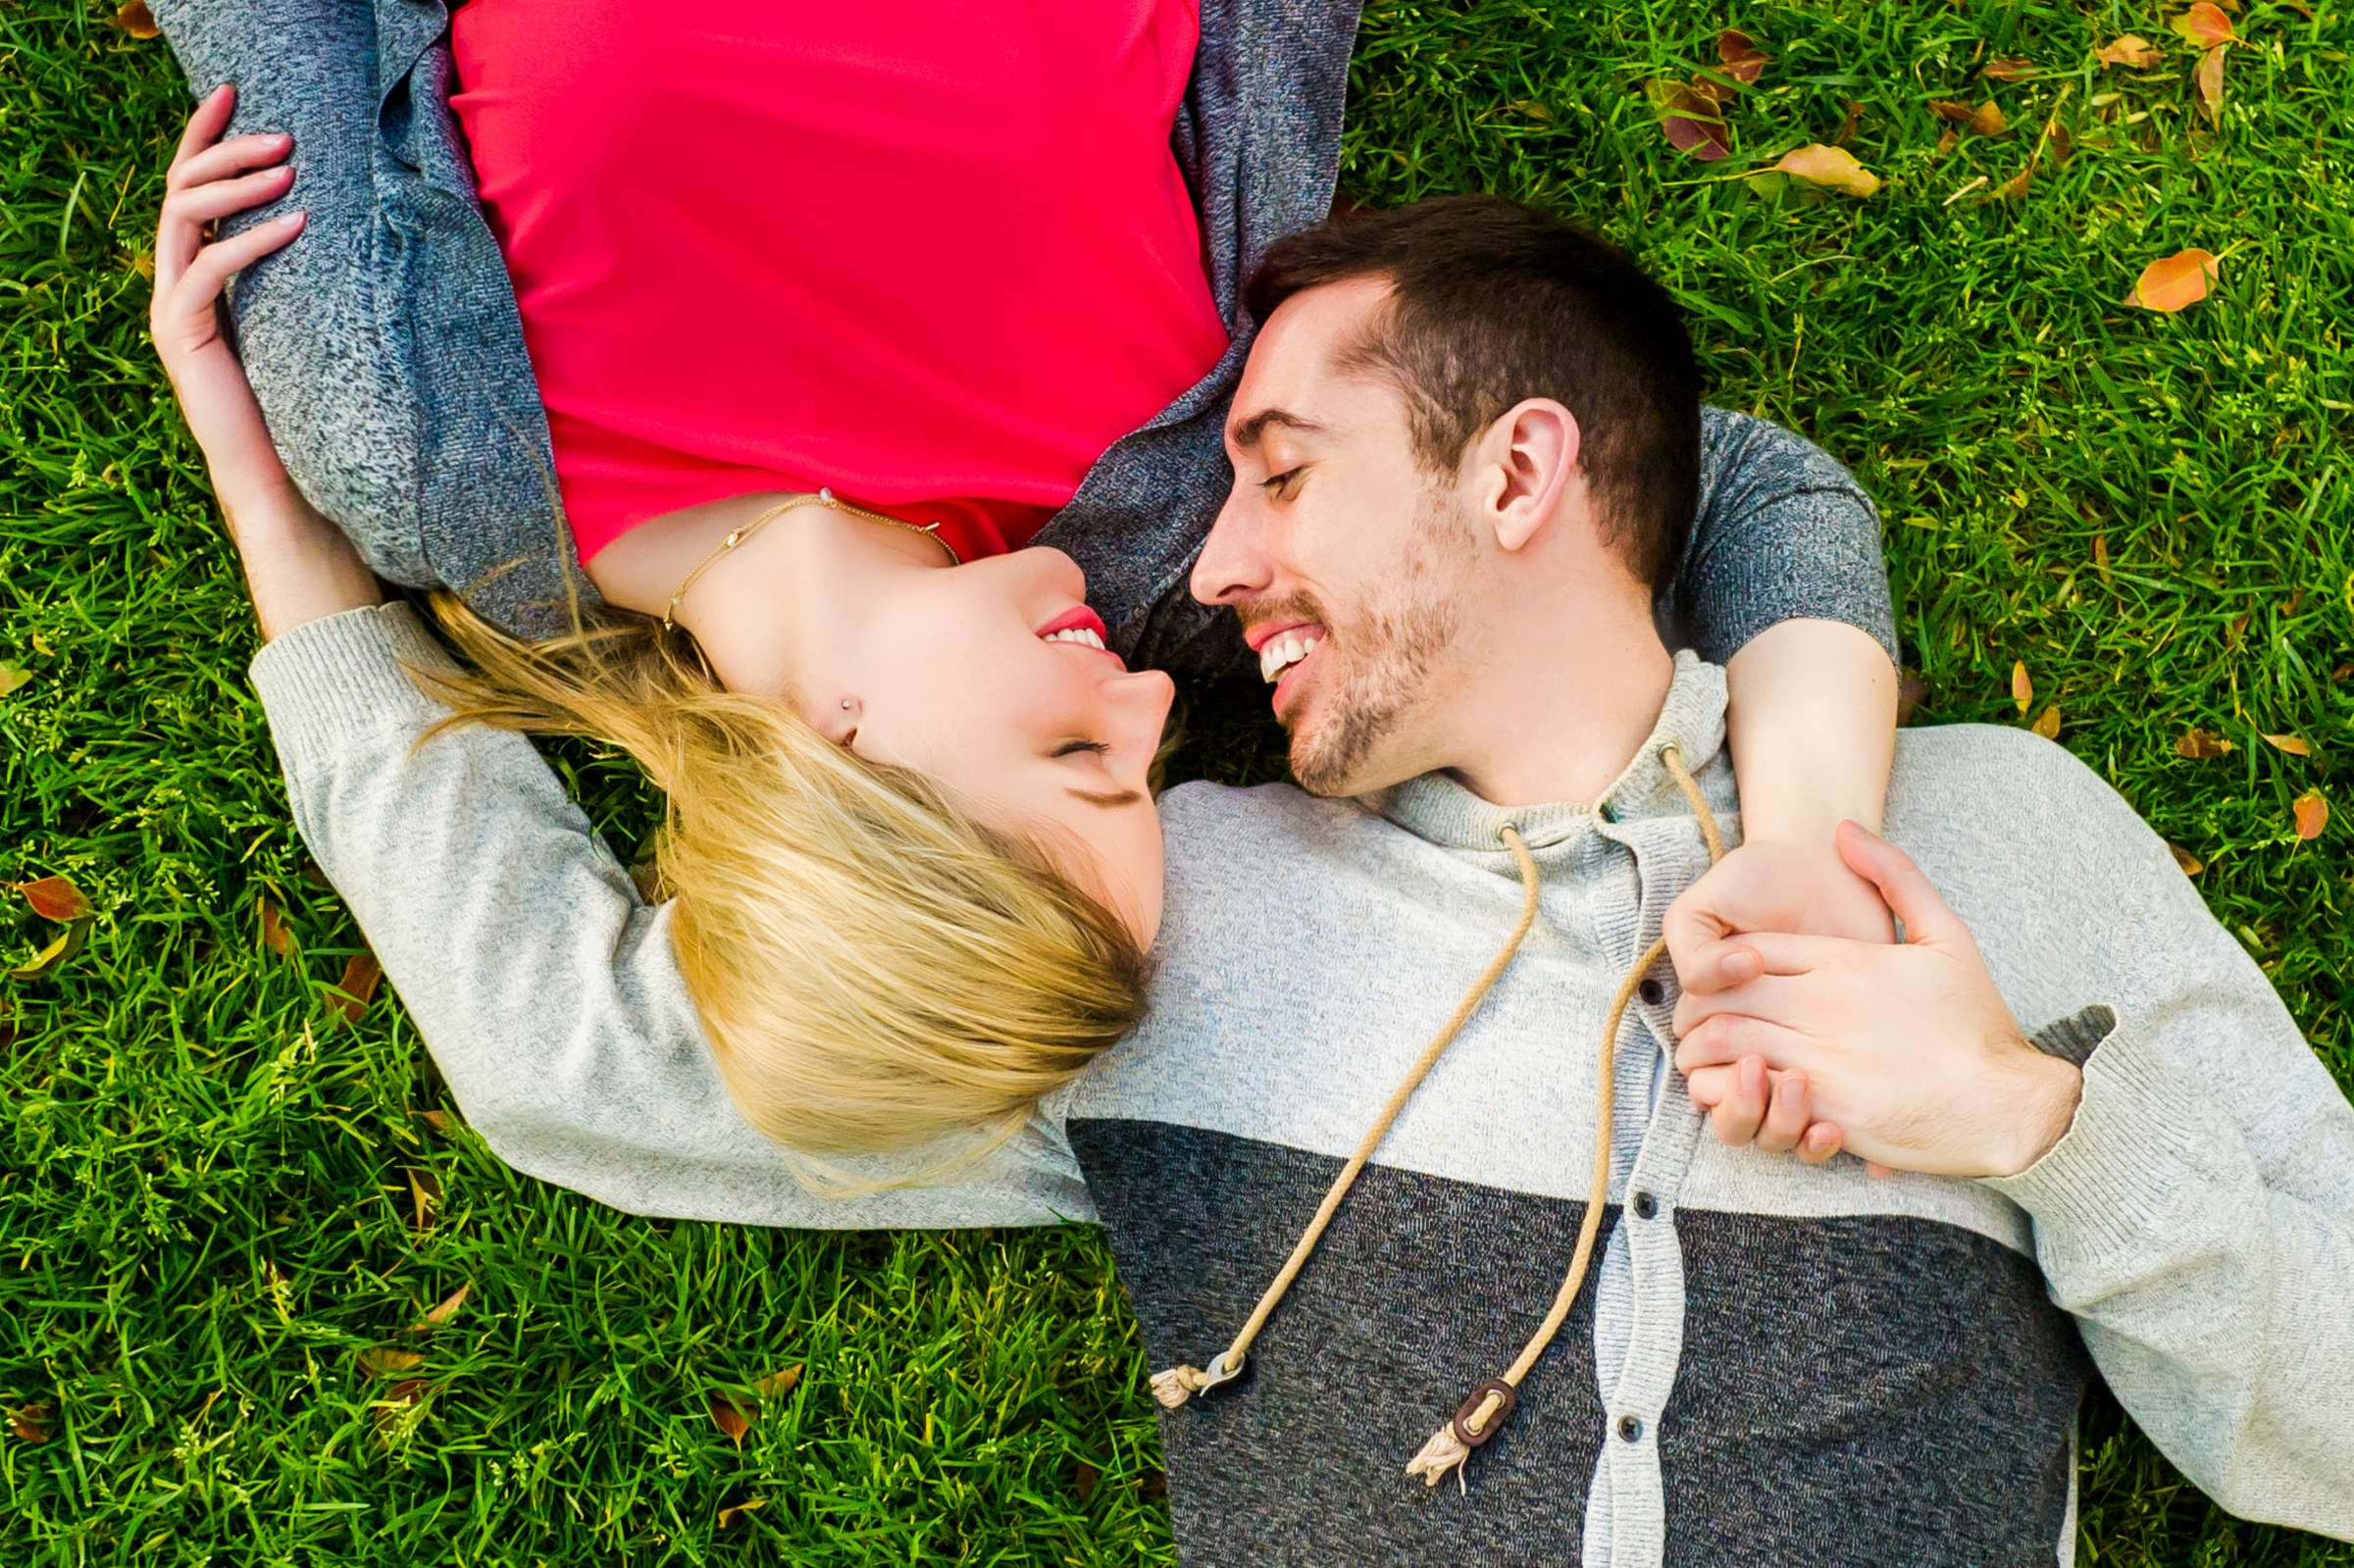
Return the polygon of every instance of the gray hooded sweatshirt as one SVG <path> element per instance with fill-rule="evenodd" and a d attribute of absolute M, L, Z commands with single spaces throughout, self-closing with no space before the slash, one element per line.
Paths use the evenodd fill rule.
<path fill-rule="evenodd" d="M 959 1185 L 835 1203 L 811 1196 L 731 1105 L 671 955 L 666 909 L 646 905 L 526 739 L 474 728 L 411 746 L 440 711 L 402 672 L 443 656 L 397 605 L 315 622 L 274 641 L 254 663 L 303 835 L 358 917 L 471 1125 L 514 1167 L 642 1214 L 811 1228 L 1100 1223 L 1156 1367 L 1203 1360 L 1239 1327 L 1378 1106 L 1511 927 L 1522 893 L 1500 829 L 1515 825 L 1541 868 L 1541 915 L 1523 950 L 1400 1118 L 1253 1349 L 1245 1377 L 1162 1417 L 1173 1521 L 1185 1561 L 1227 1564 L 1984 1565 L 2073 1561 L 2074 1412 L 2095 1369 L 2174 1462 L 2233 1512 L 2354 1538 L 2354 1113 L 2265 980 L 2127 805 L 2064 749 L 2014 731 L 1963 726 L 1901 733 L 1886 827 L 1971 928 L 2014 1013 L 2085 1073 L 2074 1125 L 2038 1163 L 2010 1180 L 1870 1179 L 1850 1159 L 1820 1169 L 1714 1142 L 1665 1057 L 1676 989 L 1663 965 L 1614 1039 L 1615 1122 L 1600 1260 L 1501 1436 L 1471 1456 L 1468 1495 L 1407 1480 L 1404 1465 L 1472 1387 L 1508 1363 L 1548 1304 L 1588 1200 L 1601 1027 L 1612 992 L 1707 859 L 1695 820 L 1660 758 L 1674 744 L 1730 835 L 1739 833 L 1720 670 L 1685 653 L 1653 735 L 1600 801 L 1502 810 L 1434 776 L 1363 802 L 1190 784 L 1164 796 L 1170 880 L 1150 1020 Z"/>

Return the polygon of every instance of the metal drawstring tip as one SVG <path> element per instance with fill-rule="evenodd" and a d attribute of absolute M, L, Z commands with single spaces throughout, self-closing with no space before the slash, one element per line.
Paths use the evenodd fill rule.
<path fill-rule="evenodd" d="M 1206 1369 L 1198 1369 L 1189 1365 L 1177 1366 L 1155 1374 L 1150 1379 L 1151 1391 L 1157 1402 L 1165 1409 L 1178 1409 L 1193 1396 L 1230 1382 L 1241 1375 L 1242 1358 L 1234 1358 L 1230 1365 L 1228 1352 L 1222 1352 L 1211 1359 Z"/>

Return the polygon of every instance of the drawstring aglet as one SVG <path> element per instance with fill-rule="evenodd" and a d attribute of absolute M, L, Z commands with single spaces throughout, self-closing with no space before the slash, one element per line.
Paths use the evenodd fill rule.
<path fill-rule="evenodd" d="M 1172 1410 L 1181 1407 L 1193 1396 L 1218 1387 L 1240 1376 L 1242 1365 L 1240 1357 L 1230 1361 L 1228 1351 L 1211 1358 L 1207 1369 L 1198 1369 L 1189 1365 L 1181 1365 L 1153 1374 L 1150 1381 L 1152 1393 L 1161 1407 Z"/>

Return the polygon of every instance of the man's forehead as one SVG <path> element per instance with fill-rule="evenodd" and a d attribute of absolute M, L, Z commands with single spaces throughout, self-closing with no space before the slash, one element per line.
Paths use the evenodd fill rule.
<path fill-rule="evenodd" d="M 1392 289 L 1386 278 L 1355 278 L 1307 289 L 1285 301 L 1258 333 L 1237 391 L 1226 433 L 1236 445 L 1247 447 L 1272 430 L 1285 429 L 1310 433 L 1333 425 L 1337 399 L 1345 399 L 1348 389 L 1338 362 L 1344 352 L 1360 340 L 1368 317 L 1386 301 Z"/>

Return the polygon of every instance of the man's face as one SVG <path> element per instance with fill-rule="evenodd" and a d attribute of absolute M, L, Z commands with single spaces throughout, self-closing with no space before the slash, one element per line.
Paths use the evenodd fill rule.
<path fill-rule="evenodd" d="M 1283 303 L 1259 333 L 1232 406 L 1226 434 L 1236 481 L 1191 576 L 1197 599 L 1234 608 L 1273 688 L 1274 712 L 1291 736 L 1291 768 L 1303 786 L 1318 794 L 1357 794 L 1408 779 L 1432 767 L 1428 722 L 1451 683 L 1449 655 L 1480 555 L 1468 509 L 1451 482 L 1432 476 L 1414 457 L 1405 400 L 1388 380 L 1336 363 L 1383 306 L 1387 282 L 1355 279 L 1307 290 Z"/>

